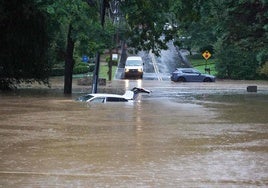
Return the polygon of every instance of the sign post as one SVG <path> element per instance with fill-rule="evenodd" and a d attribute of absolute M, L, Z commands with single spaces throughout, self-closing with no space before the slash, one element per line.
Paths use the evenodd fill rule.
<path fill-rule="evenodd" d="M 211 57 L 211 53 L 207 50 L 203 52 L 202 55 L 203 57 L 206 61 L 205 68 L 205 72 L 208 72 L 210 75 L 210 68 L 207 68 L 207 60 Z"/>
<path fill-rule="evenodd" d="M 98 87 L 97 89 L 98 85 L 99 75 L 100 59 L 100 52 L 97 52 L 96 57 L 95 69 L 94 72 L 92 86 L 92 93 L 97 93 Z M 101 10 L 100 15 L 101 13 L 101 19 L 100 17 L 101 21 L 102 29 L 104 29 L 105 14 L 106 6 L 105 2 L 107 1 L 103 0 L 101 2 Z"/>

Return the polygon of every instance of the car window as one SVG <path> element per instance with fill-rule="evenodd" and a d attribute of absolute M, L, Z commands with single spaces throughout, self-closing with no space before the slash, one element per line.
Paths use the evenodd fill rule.
<path fill-rule="evenodd" d="M 106 102 L 127 102 L 128 100 L 123 98 L 113 97 L 107 97 Z"/>
<path fill-rule="evenodd" d="M 89 102 L 100 103 L 104 103 L 105 99 L 105 97 L 97 97 L 93 99 Z"/>
<path fill-rule="evenodd" d="M 191 70 L 184 70 L 181 72 L 186 73 L 193 73 L 193 71 Z"/>
<path fill-rule="evenodd" d="M 90 95 L 83 95 L 85 96 L 81 96 L 76 99 L 78 101 L 86 101 L 92 98 L 94 96 Z"/>

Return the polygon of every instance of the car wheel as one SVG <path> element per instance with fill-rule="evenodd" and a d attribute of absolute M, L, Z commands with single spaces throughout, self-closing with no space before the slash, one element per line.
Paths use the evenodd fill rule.
<path fill-rule="evenodd" d="M 184 77 L 180 77 L 176 80 L 179 82 L 186 82 L 186 79 Z"/>
<path fill-rule="evenodd" d="M 206 78 L 205 77 L 204 82 L 210 82 L 213 81 L 209 78 Z"/>

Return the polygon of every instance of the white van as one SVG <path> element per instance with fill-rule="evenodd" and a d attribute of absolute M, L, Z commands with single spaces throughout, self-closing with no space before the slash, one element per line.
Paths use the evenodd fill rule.
<path fill-rule="evenodd" d="M 130 56 L 132 57 L 128 57 L 126 61 L 125 66 L 124 72 L 125 74 L 125 78 L 128 77 L 136 77 L 143 78 L 143 66 L 144 64 L 141 57 L 137 56 Z"/>

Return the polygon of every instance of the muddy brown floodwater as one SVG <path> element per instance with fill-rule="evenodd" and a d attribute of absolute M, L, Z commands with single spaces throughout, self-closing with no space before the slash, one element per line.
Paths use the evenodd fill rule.
<path fill-rule="evenodd" d="M 136 86 L 141 86 L 153 91 L 150 95 L 142 95 L 135 103 L 123 103 L 97 104 L 87 105 L 73 100 L 88 89 L 84 87 L 75 87 L 73 96 L 63 96 L 60 83 L 52 85 L 52 89 L 22 89 L 16 92 L 0 94 L 0 187 L 268 187 L 268 82 L 219 81 L 215 83 L 172 83 L 168 81 L 156 81 L 119 80 L 108 83 L 107 87 L 99 90 L 120 93 L 126 89 Z M 246 93 L 246 85 L 258 85 L 258 93 Z"/>

